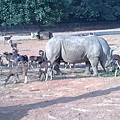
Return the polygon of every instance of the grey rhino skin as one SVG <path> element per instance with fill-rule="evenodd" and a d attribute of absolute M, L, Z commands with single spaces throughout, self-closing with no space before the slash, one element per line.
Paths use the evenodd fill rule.
<path fill-rule="evenodd" d="M 112 52 L 107 42 L 102 38 L 98 37 L 94 35 L 84 36 L 81 37 L 77 36 L 64 36 L 60 35 L 62 36 L 55 36 L 50 39 L 47 43 L 45 48 L 45 52 L 47 59 L 53 63 L 54 68 L 59 75 L 61 72 L 59 68 L 60 61 L 62 60 L 69 63 L 78 63 L 85 62 L 86 64 L 86 69 L 85 73 L 87 74 L 90 73 L 90 66 L 92 66 L 93 72 L 93 76 L 97 76 L 98 74 L 98 64 L 100 60 L 101 66 L 102 66 L 104 70 L 108 71 L 108 67 L 110 64 L 112 60 L 111 55 L 112 57 Z"/>

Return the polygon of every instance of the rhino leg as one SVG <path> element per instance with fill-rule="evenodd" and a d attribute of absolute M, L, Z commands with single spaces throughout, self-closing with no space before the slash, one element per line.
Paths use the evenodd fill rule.
<path fill-rule="evenodd" d="M 86 66 L 84 74 L 91 74 L 90 69 L 91 66 L 89 61 L 84 63 L 86 63 Z"/>
<path fill-rule="evenodd" d="M 106 61 L 106 59 L 103 59 L 105 60 L 100 61 L 100 63 L 102 67 L 106 73 L 110 73 L 108 72 L 112 70 L 110 69 L 113 69 L 111 64 L 111 68 L 109 65 L 109 67 L 105 67 Z"/>
<path fill-rule="evenodd" d="M 105 66 L 105 61 L 100 61 L 100 63 L 102 67 L 104 70 L 105 71 L 106 71 Z"/>
<path fill-rule="evenodd" d="M 90 58 L 89 60 L 91 64 L 93 71 L 93 76 L 98 76 L 98 68 L 99 58 L 97 57 L 93 57 L 95 58 Z"/>
<path fill-rule="evenodd" d="M 61 73 L 59 66 L 59 63 L 54 63 L 53 67 L 54 65 L 54 68 L 55 72 L 56 70 L 56 74 L 61 75 L 62 75 L 62 71 Z"/>

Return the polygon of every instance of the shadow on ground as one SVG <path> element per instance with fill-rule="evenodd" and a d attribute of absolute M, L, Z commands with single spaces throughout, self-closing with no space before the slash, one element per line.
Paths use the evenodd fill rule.
<path fill-rule="evenodd" d="M 0 119 L 3 120 L 3 119 L 6 120 L 19 120 L 23 117 L 28 115 L 28 111 L 32 109 L 42 108 L 54 105 L 55 104 L 64 103 L 62 104 L 71 102 L 82 99 L 93 98 L 99 96 L 107 95 L 113 92 L 118 91 L 120 90 L 120 86 L 118 86 L 116 87 L 111 88 L 104 90 L 99 90 L 83 94 L 78 96 L 72 97 L 63 97 L 47 101 L 39 102 L 34 104 L 20 105 L 12 106 L 0 107 Z"/>

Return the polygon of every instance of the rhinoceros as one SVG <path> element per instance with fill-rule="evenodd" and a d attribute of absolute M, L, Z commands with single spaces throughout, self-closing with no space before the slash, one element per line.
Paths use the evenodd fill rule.
<path fill-rule="evenodd" d="M 85 72 L 86 74 L 90 73 L 90 66 L 92 66 L 93 72 L 93 76 L 97 76 L 98 74 L 98 64 L 100 60 L 101 65 L 105 71 L 108 71 L 108 68 L 112 60 L 112 51 L 108 44 L 106 40 L 100 37 L 94 35 L 82 36 L 83 37 L 77 36 L 59 35 L 60 36 L 55 36 L 50 39 L 47 43 L 45 49 L 45 53 L 48 60 L 53 64 L 54 68 L 59 75 L 61 72 L 59 68 L 60 61 L 62 60 L 69 63 L 78 63 L 85 62 L 86 64 L 86 68 Z"/>

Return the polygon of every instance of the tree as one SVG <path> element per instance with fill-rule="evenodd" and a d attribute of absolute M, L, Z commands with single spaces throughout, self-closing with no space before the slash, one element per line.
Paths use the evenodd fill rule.
<path fill-rule="evenodd" d="M 73 4 L 72 2 L 73 9 L 72 14 L 74 14 L 74 17 L 80 20 L 89 21 L 95 21 L 99 15 L 99 11 L 100 1 L 102 0 L 73 0 Z"/>
<path fill-rule="evenodd" d="M 120 1 L 118 0 L 106 0 L 108 1 L 103 0 L 101 6 L 100 13 L 99 11 L 101 19 L 104 20 L 117 20 L 117 17 L 120 16 Z"/>
<path fill-rule="evenodd" d="M 64 19 L 68 17 L 68 13 L 67 9 L 68 3 L 66 0 L 46 0 L 44 1 L 36 0 L 36 5 L 35 10 L 34 14 L 35 12 L 35 20 L 40 23 L 48 25 L 51 25 L 55 23 L 60 22 L 64 17 Z"/>
<path fill-rule="evenodd" d="M 106 0 L 108 1 L 104 0 L 73 0 L 73 4 L 72 2 L 73 8 L 73 14 L 75 14 L 75 18 L 80 19 L 78 20 L 82 19 L 86 21 L 91 21 L 106 20 L 117 20 L 117 19 L 120 15 L 120 4 L 119 0 Z"/>
<path fill-rule="evenodd" d="M 2 21 L 1 25 L 3 26 L 10 25 L 8 26 L 20 24 L 24 23 L 24 11 L 23 13 L 24 10 L 23 5 L 20 3 L 14 3 L 14 1 L 10 0 L 0 0 L 1 4 L 0 5 L 1 13 L 0 14 L 0 18 Z"/>
<path fill-rule="evenodd" d="M 3 25 L 11 25 L 28 24 L 41 24 L 50 25 L 61 21 L 65 19 L 67 19 L 69 11 L 68 12 L 68 7 L 69 5 L 67 0 L 16 0 L 0 0 L 1 4 L 0 5 L 1 13 L 1 17 L 0 19 L 2 23 L 0 24 Z"/>
<path fill-rule="evenodd" d="M 24 25 L 31 24 L 46 25 L 52 25 L 56 23 L 69 22 L 92 21 L 101 21 L 116 20 L 120 20 L 120 4 L 119 0 L 74 0 L 0 0 L 0 25 L 4 26 L 7 25 L 11 26 L 12 25 Z"/>

